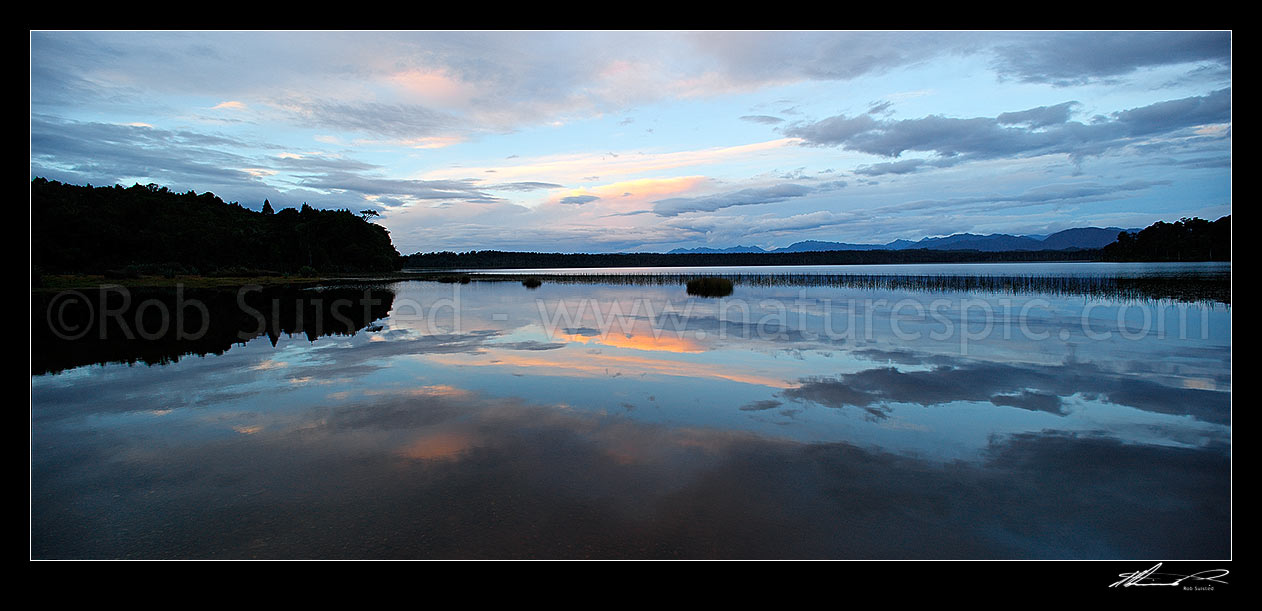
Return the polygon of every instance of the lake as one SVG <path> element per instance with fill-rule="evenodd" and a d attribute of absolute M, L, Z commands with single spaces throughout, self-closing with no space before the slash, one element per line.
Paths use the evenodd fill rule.
<path fill-rule="evenodd" d="M 32 296 L 31 553 L 34 558 L 484 558 L 1191 559 L 1231 557 L 1231 317 L 1229 264 L 1041 264 L 466 271 L 469 281 L 345 282 L 318 290 L 140 291 L 119 288 Z M 732 294 L 718 299 L 687 294 L 683 281 L 701 274 L 732 278 Z"/>

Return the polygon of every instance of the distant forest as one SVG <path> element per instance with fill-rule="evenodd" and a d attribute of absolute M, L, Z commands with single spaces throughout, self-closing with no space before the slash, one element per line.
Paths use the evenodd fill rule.
<path fill-rule="evenodd" d="M 1231 216 L 1227 215 L 1213 222 L 1197 218 L 1186 218 L 1174 223 L 1157 222 L 1138 232 L 1132 233 L 1123 232 L 1119 234 L 1118 240 L 1102 248 L 1101 259 L 1108 261 L 1231 261 Z"/>
<path fill-rule="evenodd" d="M 244 270 L 284 273 L 377 272 L 399 269 L 402 261 L 386 229 L 366 220 L 375 213 L 365 211 L 361 216 L 346 210 L 317 210 L 304 203 L 300 209 L 286 208 L 276 211 L 268 200 L 259 213 L 234 202 L 230 204 L 211 193 L 177 193 L 156 185 L 99 187 L 69 185 L 37 177 L 31 184 L 31 217 L 32 265 L 39 273 L 107 273 L 128 270 L 132 273 L 201 274 L 232 273 Z"/>
<path fill-rule="evenodd" d="M 870 250 L 749 253 L 579 253 L 575 254 L 489 251 L 418 253 L 404 257 L 404 266 L 410 268 L 467 268 L 471 269 L 520 268 L 702 266 L 838 265 L 843 264 L 1018 262 L 1081 261 L 1100 260 L 1100 250 L 1026 251 L 987 252 L 974 250 L 958 251 L 922 249 L 902 250 Z"/>
<path fill-rule="evenodd" d="M 666 267 L 889 264 L 1085 261 L 1231 261 L 1230 215 L 1213 222 L 1197 218 L 1185 219 L 1175 223 L 1158 222 L 1138 232 L 1120 232 L 1118 241 L 1101 249 L 1078 249 L 1023 251 L 936 250 L 932 249 L 819 251 L 748 253 L 552 253 L 495 251 L 445 252 L 415 253 L 402 258 L 406 268 L 443 269 L 642 267 Z"/>

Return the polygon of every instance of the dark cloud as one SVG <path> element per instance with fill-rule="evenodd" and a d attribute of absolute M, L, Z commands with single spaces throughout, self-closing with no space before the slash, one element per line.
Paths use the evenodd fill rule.
<path fill-rule="evenodd" d="M 1000 406 L 1007 406 L 1034 411 L 1040 411 L 1060 415 L 1064 415 L 1061 398 L 1055 395 L 1034 391 L 1024 390 L 1017 394 L 1007 395 L 995 395 L 990 398 L 991 403 Z"/>
<path fill-rule="evenodd" d="M 780 123 L 784 121 L 784 119 L 777 117 L 766 115 L 748 115 L 742 116 L 739 119 L 751 122 L 771 125 Z"/>
<path fill-rule="evenodd" d="M 592 195 L 580 195 L 576 196 L 569 196 L 561 199 L 559 203 L 566 204 L 580 205 L 601 199 L 600 197 Z"/>
<path fill-rule="evenodd" d="M 847 80 L 865 75 L 876 74 L 929 59 L 939 54 L 981 49 L 973 36 L 967 33 L 941 32 L 861 32 L 705 32 L 691 35 L 697 52 L 715 61 L 727 77 L 738 82 L 775 82 L 787 79 L 805 78 L 828 80 Z"/>
<path fill-rule="evenodd" d="M 871 103 L 867 112 L 867 114 L 872 115 L 889 114 L 891 112 L 892 103 L 888 101 L 880 101 Z"/>
<path fill-rule="evenodd" d="M 76 184 L 108 185 L 125 183 L 132 177 L 141 177 L 176 191 L 213 192 L 228 201 L 240 201 L 246 205 L 259 206 L 265 198 L 277 205 L 286 202 L 306 202 L 316 207 L 344 207 L 360 205 L 346 200 L 344 193 L 419 199 L 459 199 L 467 201 L 499 201 L 478 188 L 474 180 L 450 180 L 428 181 L 384 178 L 370 174 L 380 167 L 350 158 L 316 155 L 247 157 L 232 151 L 256 149 L 259 145 L 212 134 L 129 125 L 68 121 L 36 114 L 31 121 L 31 173 L 35 175 Z M 285 172 L 300 179 L 296 187 L 283 191 L 265 183 L 255 172 Z"/>
<path fill-rule="evenodd" d="M 882 124 L 867 114 L 849 118 L 843 115 L 828 118 L 812 123 L 797 123 L 785 129 L 784 133 L 791 137 L 801 138 L 814 145 L 829 146 L 845 144 L 856 136 L 875 129 L 879 129 Z"/>
<path fill-rule="evenodd" d="M 1088 83 L 1093 80 L 1125 75 L 1144 67 L 1195 62 L 1209 62 L 1229 66 L 1231 58 L 1231 32 L 1211 32 L 1086 32 L 1034 33 L 1021 35 L 1016 42 L 996 46 L 994 68 L 1002 75 L 1010 75 L 1022 81 L 1046 83 L 1063 86 Z"/>
<path fill-rule="evenodd" d="M 780 395 L 790 400 L 807 401 L 828 407 L 841 409 L 849 407 L 856 407 L 865 410 L 871 418 L 880 419 L 887 418 L 891 408 L 883 404 L 880 394 L 858 388 L 847 380 L 837 380 L 826 378 L 808 378 L 800 381 L 800 386 L 782 391 Z"/>
<path fill-rule="evenodd" d="M 874 368 L 834 377 L 813 377 L 800 380 L 800 386 L 782 391 L 780 395 L 791 400 L 808 401 L 834 408 L 861 408 L 874 418 L 885 418 L 890 412 L 889 403 L 909 403 L 930 406 L 959 401 L 984 402 L 1063 415 L 1060 399 L 1078 394 L 1155 413 L 1190 416 L 1205 422 L 1230 425 L 1230 392 L 1171 387 L 1149 380 L 1114 373 L 1093 364 L 1072 362 L 1048 366 L 962 361 L 953 365 L 939 365 L 927 370 L 902 371 L 895 367 Z"/>
<path fill-rule="evenodd" d="M 353 172 L 332 170 L 319 174 L 300 175 L 301 185 L 310 188 L 340 191 L 346 191 L 375 196 L 383 195 L 404 196 L 419 199 L 478 201 L 500 201 L 476 187 L 476 181 L 470 179 L 452 180 L 428 180 L 396 179 L 360 174 Z"/>
<path fill-rule="evenodd" d="M 1218 157 L 1207 157 L 1177 161 L 1174 163 L 1183 167 L 1199 169 L 1215 169 L 1226 168 L 1228 169 L 1232 167 L 1232 160 L 1230 156 L 1222 156 Z"/>
<path fill-rule="evenodd" d="M 885 350 L 873 348 L 857 349 L 851 353 L 855 356 L 874 361 L 886 361 L 899 364 L 912 365 L 918 365 L 926 363 L 926 357 L 917 353 L 911 351 L 898 349 L 890 350 Z"/>
<path fill-rule="evenodd" d="M 949 159 L 908 159 L 860 166 L 854 170 L 855 174 L 870 176 L 877 176 L 889 174 L 899 175 L 913 173 L 925 168 L 936 167 L 947 167 L 955 164 L 959 160 Z"/>
<path fill-rule="evenodd" d="M 781 401 L 773 400 L 762 400 L 758 401 L 754 401 L 740 407 L 740 411 L 763 411 L 773 409 L 778 407 L 783 404 Z"/>
<path fill-rule="evenodd" d="M 288 101 L 282 105 L 293 114 L 295 123 L 339 130 L 357 131 L 389 138 L 413 138 L 450 135 L 456 132 L 461 120 L 449 114 L 418 105 L 390 104 L 371 102 L 348 103 L 325 101 Z"/>
<path fill-rule="evenodd" d="M 1025 124 L 1035 128 L 1067 122 L 1071 116 L 1072 108 L 1079 104 L 1073 101 L 1050 106 L 1043 106 L 1022 111 L 1002 113 L 997 118 L 998 123 L 1007 125 L 1016 124 Z"/>
<path fill-rule="evenodd" d="M 909 151 L 934 153 L 944 159 L 984 159 L 1052 154 L 1066 154 L 1074 158 L 1094 155 L 1137 142 L 1140 138 L 1158 135 L 1174 135 L 1185 129 L 1207 124 L 1230 122 L 1230 89 L 1223 89 L 1207 95 L 1167 101 L 1119 112 L 1091 124 L 1063 121 L 1071 103 L 1001 114 L 999 118 L 953 118 L 935 115 L 915 119 L 878 121 L 867 115 L 848 117 L 841 115 L 812 123 L 797 123 L 783 130 L 786 135 L 801 138 L 809 145 L 832 146 L 893 158 Z"/>
<path fill-rule="evenodd" d="M 816 192 L 817 188 L 790 183 L 785 183 L 772 186 L 743 189 L 738 191 L 707 196 L 687 198 L 671 198 L 655 201 L 653 207 L 653 212 L 660 216 L 674 216 L 689 212 L 712 211 L 728 207 L 772 203 L 803 196 Z"/>
<path fill-rule="evenodd" d="M 1231 89 L 1219 90 L 1207 95 L 1160 102 L 1146 106 L 1115 113 L 1115 120 L 1125 126 L 1127 135 L 1134 137 L 1169 132 L 1198 125 L 1231 122 Z"/>
<path fill-rule="evenodd" d="M 82 184 L 108 185 L 124 183 L 128 177 L 143 176 L 177 191 L 219 189 L 229 186 L 255 191 L 266 188 L 256 177 L 238 168 L 258 167 L 253 160 L 220 148 L 247 148 L 244 143 L 219 136 L 183 131 L 164 130 L 143 126 L 69 121 L 43 116 L 33 116 L 31 120 L 31 174 Z"/>
<path fill-rule="evenodd" d="M 296 172 L 321 173 L 354 173 L 377 170 L 380 166 L 342 157 L 334 157 L 308 154 L 300 156 L 285 156 L 274 158 L 270 162 L 274 168 Z"/>
<path fill-rule="evenodd" d="M 1030 189 L 1021 193 L 1009 195 L 991 195 L 955 198 L 946 200 L 921 200 L 891 205 L 885 208 L 891 210 L 920 210 L 944 208 L 967 208 L 976 210 L 997 209 L 1010 209 L 1016 206 L 1034 206 L 1067 202 L 1082 203 L 1093 201 L 1105 201 L 1125 197 L 1127 193 L 1142 191 L 1157 186 L 1169 185 L 1169 181 L 1149 181 L 1135 180 L 1120 184 L 1105 184 L 1094 182 L 1051 184 Z"/>

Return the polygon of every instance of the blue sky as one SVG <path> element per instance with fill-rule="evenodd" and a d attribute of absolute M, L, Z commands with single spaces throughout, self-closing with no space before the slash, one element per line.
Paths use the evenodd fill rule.
<path fill-rule="evenodd" d="M 1231 210 L 1231 32 L 781 32 L 578 32 L 126 32 L 32 31 L 31 36 L 31 175 L 78 184 L 159 184 L 177 191 L 209 192 L 258 210 L 266 198 L 276 207 L 374 208 L 401 253 L 484 249 L 576 252 L 663 251 L 678 247 L 783 246 L 805 239 L 876 243 L 963 232 L 1041 234 L 1078 226 L 1138 227 L 1188 216 L 1216 219 Z"/>

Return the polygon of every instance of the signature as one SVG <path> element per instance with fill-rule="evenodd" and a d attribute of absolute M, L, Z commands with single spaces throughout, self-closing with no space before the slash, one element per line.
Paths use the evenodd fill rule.
<path fill-rule="evenodd" d="M 1159 563 L 1148 570 L 1129 573 L 1122 573 L 1118 576 L 1123 578 L 1108 587 L 1153 586 L 1177 586 L 1188 580 L 1197 581 L 1204 581 L 1227 584 L 1219 578 L 1225 577 L 1230 571 L 1224 569 L 1213 569 L 1202 571 L 1189 575 L 1182 575 L 1167 573 L 1158 573 L 1157 571 L 1163 564 Z"/>

